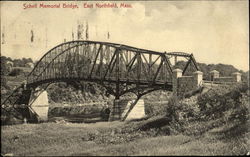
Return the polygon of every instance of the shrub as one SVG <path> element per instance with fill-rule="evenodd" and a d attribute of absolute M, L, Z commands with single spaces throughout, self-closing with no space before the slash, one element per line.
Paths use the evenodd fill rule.
<path fill-rule="evenodd" d="M 7 83 L 7 79 L 3 76 L 1 76 L 1 90 L 4 89 L 5 89 L 9 90 L 10 88 Z"/>
<path fill-rule="evenodd" d="M 249 117 L 249 110 L 248 112 L 249 104 L 249 90 L 247 84 L 243 83 L 232 86 L 220 86 L 200 95 L 196 99 L 196 95 L 187 99 L 181 99 L 176 97 L 172 97 L 166 105 L 166 109 L 165 112 L 167 117 L 171 119 L 169 124 L 170 132 L 184 132 L 190 134 L 200 135 L 209 130 L 217 127 L 230 124 L 232 127 L 246 124 Z M 248 131 L 245 130 L 241 132 Z"/>
<path fill-rule="evenodd" d="M 247 84 L 243 83 L 242 84 L 238 84 L 234 86 L 230 86 L 218 87 L 207 92 L 203 94 L 198 97 L 198 104 L 202 113 L 201 113 L 204 118 L 209 119 L 213 119 L 221 117 L 226 117 L 231 119 L 231 121 L 233 117 L 241 121 L 245 121 L 247 118 L 247 111 L 248 113 L 247 104 L 247 98 L 243 98 L 243 95 L 248 98 L 247 93 L 248 88 Z"/>
<path fill-rule="evenodd" d="M 24 72 L 22 69 L 13 69 L 9 74 L 9 76 L 17 76 L 25 73 Z"/>
<path fill-rule="evenodd" d="M 183 117 L 184 105 L 179 101 L 178 97 L 174 97 L 176 96 L 172 97 L 171 97 L 168 102 L 166 106 L 166 118 L 167 116 L 170 120 L 169 125 L 169 127 L 168 127 L 170 131 L 169 132 L 175 133 L 181 131 L 183 128 L 183 121 L 181 121 L 182 117 Z"/>

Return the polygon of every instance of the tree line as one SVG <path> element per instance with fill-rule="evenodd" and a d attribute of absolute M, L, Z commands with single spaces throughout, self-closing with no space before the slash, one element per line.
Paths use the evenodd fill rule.
<path fill-rule="evenodd" d="M 213 64 L 197 63 L 200 69 L 203 73 L 203 77 L 205 80 L 209 80 L 210 78 L 210 71 L 215 70 L 219 71 L 221 77 L 222 76 L 232 76 L 230 75 L 234 72 L 240 72 L 242 75 L 242 80 L 245 81 L 247 80 L 249 73 L 249 71 L 245 72 L 236 68 L 232 65 L 224 64 L 218 63 L 220 64 Z M 30 63 L 35 64 L 33 60 L 30 58 L 12 59 L 11 57 L 1 56 L 1 76 L 11 75 L 13 72 L 15 76 L 16 72 L 17 74 L 17 75 L 21 73 L 22 70 L 18 70 L 15 68 L 10 68 L 10 66 L 15 67 L 28 67 L 27 63 Z M 185 67 L 186 63 L 185 61 L 178 61 L 174 68 L 179 68 L 183 69 Z M 192 66 L 189 66 L 191 67 L 187 69 L 186 74 L 186 75 L 190 75 L 193 71 Z"/>
<path fill-rule="evenodd" d="M 0 57 L 1 59 L 1 76 L 7 75 L 13 70 L 15 70 L 11 68 L 15 67 L 29 67 L 28 63 L 30 63 L 34 64 L 34 61 L 30 58 L 13 59 L 11 57 L 2 56 Z"/>
<path fill-rule="evenodd" d="M 206 80 L 210 80 L 210 72 L 213 70 L 217 70 L 219 72 L 220 76 L 225 77 L 231 76 L 233 72 L 238 72 L 242 74 L 242 81 L 248 81 L 249 71 L 244 72 L 243 70 L 240 70 L 236 68 L 232 65 L 226 64 L 220 64 L 222 63 L 217 64 L 213 64 L 197 63 L 199 68 L 200 68 L 200 71 L 203 72 L 203 79 Z M 174 67 L 174 68 L 178 68 L 183 69 L 185 67 L 186 63 L 185 61 L 178 61 Z M 193 70 L 194 66 L 192 65 L 187 69 L 186 74 L 187 75 L 192 75 Z"/>

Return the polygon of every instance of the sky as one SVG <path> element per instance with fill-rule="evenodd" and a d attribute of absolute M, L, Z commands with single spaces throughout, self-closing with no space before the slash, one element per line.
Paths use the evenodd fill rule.
<path fill-rule="evenodd" d="M 136 47 L 146 49 L 162 52 L 172 52 L 174 51 L 192 53 L 198 63 L 215 64 L 221 63 L 226 64 L 230 64 L 241 70 L 245 71 L 249 70 L 249 18 L 248 12 L 249 6 L 248 1 L 241 1 L 132 1 L 126 2 L 118 1 L 114 2 L 110 1 L 96 1 L 92 2 L 82 1 L 72 1 L 65 2 L 61 1 L 47 2 L 38 1 L 34 2 L 1 1 L 1 55 L 8 56 L 14 58 L 30 57 L 34 60 L 38 60 L 50 49 L 63 42 L 72 40 L 72 32 L 76 32 L 78 23 L 86 24 L 88 21 L 89 29 L 89 40 L 114 42 Z M 39 8 L 40 3 L 47 4 L 77 4 L 79 8 L 74 9 L 68 8 Z M 118 8 L 83 8 L 84 3 L 93 4 L 116 3 Z M 38 8 L 23 9 L 25 4 L 37 4 Z M 120 8 L 121 3 L 131 4 L 132 8 Z M 31 43 L 31 28 L 33 32 L 35 40 Z M 107 39 L 108 30 L 111 38 Z"/>

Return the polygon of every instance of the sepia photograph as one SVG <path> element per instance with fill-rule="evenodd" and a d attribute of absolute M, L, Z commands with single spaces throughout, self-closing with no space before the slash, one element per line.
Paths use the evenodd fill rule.
<path fill-rule="evenodd" d="M 250 129 L 249 51 L 249 0 L 163 0 L 103 1 L 99 0 L 45 1 L 12 1 L 0 0 L 1 48 L 1 156 L 157 156 L 205 156 L 250 155 Z"/>

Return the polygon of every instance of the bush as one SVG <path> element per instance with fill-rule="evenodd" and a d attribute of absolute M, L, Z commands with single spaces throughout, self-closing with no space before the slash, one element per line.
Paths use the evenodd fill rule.
<path fill-rule="evenodd" d="M 243 122 L 247 120 L 248 115 L 247 98 L 248 85 L 245 83 L 241 83 L 243 84 L 238 84 L 234 86 L 230 86 L 218 87 L 211 90 L 203 94 L 198 97 L 198 104 L 200 108 L 202 116 L 206 119 L 213 119 L 217 118 L 224 117 L 228 118 L 232 120 L 239 120 Z"/>
<path fill-rule="evenodd" d="M 187 99 L 181 99 L 177 97 L 173 97 L 169 99 L 169 102 L 165 105 L 166 109 L 163 111 L 166 113 L 166 117 L 170 118 L 169 127 L 171 133 L 177 132 L 183 132 L 192 135 L 190 134 L 200 135 L 207 131 L 216 127 L 227 125 L 231 125 L 232 127 L 246 124 L 249 117 L 248 105 L 249 101 L 249 90 L 247 84 L 242 83 L 240 84 L 236 84 L 233 86 L 220 86 L 198 96 L 198 97 L 194 96 Z M 241 132 L 248 131 L 245 130 Z"/>
<path fill-rule="evenodd" d="M 64 83 L 57 83 L 51 85 L 47 88 L 49 100 L 49 102 L 62 103 L 67 102 L 65 103 L 76 104 L 90 102 L 97 102 L 104 101 L 108 98 L 105 90 L 101 87 L 95 84 L 87 83 L 81 86 L 80 84 Z"/>
<path fill-rule="evenodd" d="M 7 79 L 3 76 L 1 76 L 1 90 L 4 89 L 5 89 L 9 90 L 10 88 L 7 83 Z"/>
<path fill-rule="evenodd" d="M 9 76 L 17 76 L 25 73 L 24 72 L 22 69 L 13 69 L 9 74 Z"/>

